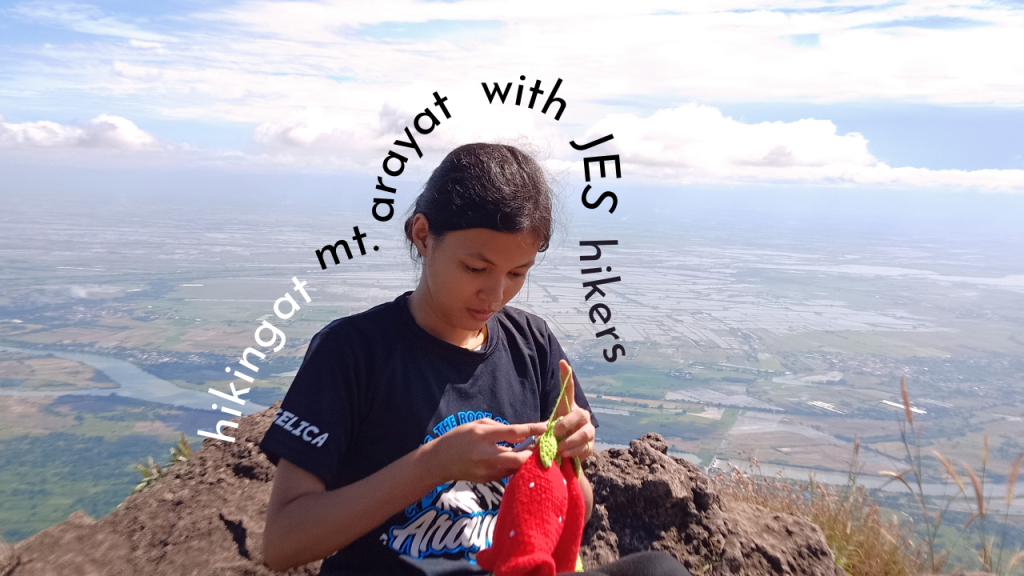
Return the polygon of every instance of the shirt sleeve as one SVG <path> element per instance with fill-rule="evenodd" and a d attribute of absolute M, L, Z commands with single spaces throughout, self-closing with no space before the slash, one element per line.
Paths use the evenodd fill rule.
<path fill-rule="evenodd" d="M 358 402 L 358 377 L 353 354 L 345 344 L 344 335 L 327 327 L 315 336 L 273 422 L 262 439 L 260 447 L 275 466 L 283 458 L 318 477 L 330 489 L 338 484 L 342 460 L 357 426 Z"/>
<path fill-rule="evenodd" d="M 563 350 L 554 335 L 549 329 L 547 333 L 548 364 L 546 381 L 551 385 L 542 390 L 542 417 L 546 419 L 554 410 L 561 388 L 561 379 L 559 367 L 560 360 L 567 358 Z M 574 381 L 575 401 L 578 406 L 591 413 L 591 423 L 597 428 L 599 424 L 582 389 L 575 368 L 572 375 Z"/>

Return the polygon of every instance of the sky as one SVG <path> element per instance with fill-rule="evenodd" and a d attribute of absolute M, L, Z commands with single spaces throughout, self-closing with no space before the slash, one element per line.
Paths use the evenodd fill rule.
<path fill-rule="evenodd" d="M 789 1 L 727 0 L 675 2 L 421 1 L 188 0 L 175 2 L 63 2 L 0 0 L 0 184 L 10 189 L 83 168 L 107 167 L 100 179 L 115 179 L 118 171 L 213 170 L 229 174 L 314 173 L 374 181 L 389 150 L 412 152 L 393 143 L 425 108 L 437 114 L 439 123 L 429 134 L 412 133 L 425 156 L 410 158 L 407 173 L 421 179 L 448 149 L 473 140 L 523 144 L 556 175 L 578 169 L 581 154 L 567 145 L 613 133 L 606 153 L 619 153 L 626 173 L 649 186 L 741 187 L 745 189 L 884 190 L 1021 194 L 1024 187 L 1024 1 L 898 2 L 827 0 Z M 481 84 L 512 87 L 507 102 L 489 101 Z M 567 103 L 557 120 L 555 101 L 546 114 L 541 109 L 560 79 L 556 96 Z M 434 103 L 434 91 L 445 97 L 450 119 Z M 543 92 L 529 108 L 530 89 L 538 80 Z M 518 107 L 513 98 L 520 83 L 526 94 Z"/>

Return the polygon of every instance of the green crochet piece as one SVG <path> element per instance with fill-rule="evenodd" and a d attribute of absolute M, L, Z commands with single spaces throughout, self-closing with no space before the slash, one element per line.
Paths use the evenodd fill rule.
<path fill-rule="evenodd" d="M 560 459 L 557 455 L 557 440 L 553 433 L 553 429 L 549 423 L 548 430 L 538 438 L 538 443 L 540 454 L 540 459 L 544 468 L 550 467 L 553 461 Z"/>
<path fill-rule="evenodd" d="M 537 441 L 541 463 L 546 468 L 550 467 L 553 461 L 560 466 L 561 464 L 561 458 L 557 454 L 557 444 L 560 438 L 556 438 L 553 430 L 555 426 L 562 418 L 554 418 L 559 406 L 565 398 L 567 403 L 566 393 L 567 387 L 572 380 L 573 369 L 570 367 L 566 378 L 562 381 L 560 394 L 555 407 L 547 423 L 547 428 L 545 432 L 541 434 Z M 582 467 L 579 457 L 573 457 L 573 466 L 578 478 L 582 473 Z M 571 411 L 571 405 L 567 405 Z"/>

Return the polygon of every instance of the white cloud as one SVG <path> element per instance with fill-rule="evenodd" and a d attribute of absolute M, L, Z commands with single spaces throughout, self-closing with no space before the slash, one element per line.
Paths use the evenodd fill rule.
<path fill-rule="evenodd" d="M 910 98 L 935 102 L 1017 105 L 1024 94 L 1024 12 L 975 0 L 948 7 L 921 0 L 898 5 L 882 2 L 849 2 L 863 10 L 827 2 L 696 1 L 683 4 L 642 0 L 583 11 L 571 3 L 524 0 L 512 11 L 502 2 L 475 0 L 441 4 L 432 2 L 364 3 L 357 6 L 340 0 L 295 2 L 245 1 L 197 17 L 260 36 L 264 45 L 296 52 L 295 57 L 341 64 L 358 78 L 393 84 L 408 78 L 422 78 L 425 72 L 446 83 L 503 71 L 518 75 L 561 73 L 591 98 L 642 94 L 683 95 L 697 100 L 798 98 L 830 103 L 860 98 Z M 502 28 L 482 43 L 456 35 L 430 34 L 443 21 L 500 21 Z M 978 28 L 929 29 L 917 27 L 863 28 L 897 21 L 925 22 L 942 20 L 992 23 Z M 416 30 L 409 42 L 381 41 L 368 26 L 382 23 Z M 813 46 L 791 42 L 792 37 L 814 35 L 818 41 Z M 319 53 L 318 48 L 332 45 L 340 49 L 333 58 Z M 287 45 L 300 37 L 309 45 Z"/>
<path fill-rule="evenodd" d="M 568 150 L 567 139 L 559 129 L 536 111 L 523 107 L 491 105 L 476 92 L 482 92 L 479 84 L 461 84 L 439 91 L 452 118 L 446 118 L 441 107 L 434 103 L 433 88 L 417 83 L 390 94 L 374 113 L 352 114 L 336 107 L 333 111 L 320 107 L 312 107 L 288 112 L 279 118 L 261 123 L 254 131 L 254 141 L 266 148 L 266 158 L 275 157 L 277 162 L 301 164 L 337 164 L 344 158 L 368 171 L 380 172 L 380 163 L 390 149 L 410 158 L 409 168 L 420 172 L 456 146 L 471 142 L 516 142 L 529 147 L 542 159 L 550 156 L 557 140 Z M 439 124 L 427 134 L 420 133 L 413 124 L 417 116 L 429 109 Z M 393 144 L 397 140 L 407 141 L 406 126 L 424 155 L 422 161 L 413 149 Z M 425 115 L 420 121 L 421 128 L 427 129 L 432 121 Z"/>
<path fill-rule="evenodd" d="M 158 42 L 153 42 L 137 40 L 133 39 L 129 41 L 129 45 L 137 48 L 154 49 L 158 50 L 162 49 L 163 45 Z"/>
<path fill-rule="evenodd" d="M 836 134 L 836 126 L 829 120 L 806 119 L 793 122 L 770 122 L 747 124 L 724 116 L 717 108 L 696 104 L 688 104 L 676 108 L 659 110 L 644 119 L 632 114 L 613 114 L 597 122 L 587 133 L 595 135 L 616 133 L 616 142 L 630 161 L 649 166 L 717 173 L 729 172 L 741 167 L 772 170 L 797 167 L 801 168 L 843 165 L 869 166 L 877 161 L 868 151 L 868 141 L 857 132 L 841 136 Z"/>
<path fill-rule="evenodd" d="M 608 111 L 593 102 L 643 98 L 663 107 L 683 101 L 779 101 L 843 102 L 873 99 L 1016 106 L 1024 100 L 1024 12 L 972 0 L 950 7 L 917 0 L 899 6 L 864 1 L 865 11 L 843 10 L 829 2 L 696 1 L 683 4 L 640 0 L 605 9 L 582 10 L 570 3 L 524 0 L 511 12 L 506 3 L 484 0 L 444 3 L 401 0 L 395 3 L 373 3 L 247 0 L 204 12 L 175 15 L 157 22 L 113 16 L 87 4 L 24 3 L 6 11 L 21 18 L 102 36 L 116 35 L 131 41 L 97 37 L 85 51 L 76 45 L 19 46 L 8 70 L 10 96 L 32 97 L 40 89 L 103 96 L 113 93 L 140 100 L 170 116 L 262 122 L 299 108 L 317 107 L 366 113 L 394 91 L 413 82 L 430 82 L 436 89 L 467 81 L 513 80 L 523 73 L 531 79 L 564 77 L 573 101 L 575 121 L 595 120 Z M 872 29 L 859 26 L 937 16 L 992 22 L 985 27 L 944 30 L 900 27 Z M 497 22 L 501 26 L 484 36 L 445 32 L 445 22 Z M 409 42 L 393 41 L 381 29 L 411 29 Z M 818 45 L 793 45 L 794 36 L 816 36 Z"/>
<path fill-rule="evenodd" d="M 62 2 L 32 1 L 18 4 L 6 11 L 23 19 L 48 25 L 64 28 L 78 32 L 103 36 L 109 36 L 149 41 L 171 40 L 168 36 L 144 30 L 136 25 L 106 14 L 96 6 L 80 3 Z"/>
<path fill-rule="evenodd" d="M 523 107 L 488 105 L 485 99 L 467 99 L 472 85 L 463 85 L 445 93 L 452 118 L 446 118 L 425 89 L 401 91 L 380 106 L 376 114 L 354 115 L 317 107 L 295 110 L 258 126 L 252 136 L 261 149 L 253 153 L 165 145 L 124 117 L 101 115 L 83 125 L 66 125 L 48 121 L 6 123 L 0 115 L 0 148 L 100 148 L 172 153 L 176 162 L 285 168 L 294 167 L 381 174 L 380 164 L 390 149 L 406 156 L 408 173 L 424 177 L 446 152 L 461 144 L 477 141 L 506 142 L 527 147 L 554 172 L 567 174 L 579 171 L 579 155 L 570 149 L 567 141 L 587 142 L 610 133 L 616 137 L 603 147 L 604 153 L 618 152 L 628 177 L 673 184 L 803 184 L 831 186 L 869 185 L 879 187 L 965 189 L 1024 193 L 1024 170 L 934 170 L 912 167 L 891 167 L 871 155 L 869 142 L 859 133 L 839 134 L 832 121 L 807 118 L 792 122 L 745 123 L 723 115 L 717 108 L 693 103 L 656 111 L 649 115 L 608 114 L 585 130 L 554 125 L 536 111 Z M 435 113 L 441 124 L 430 133 L 421 135 L 412 125 L 414 117 L 426 108 Z M 407 140 L 404 127 L 408 126 L 424 156 L 420 159 L 413 149 L 394 145 L 395 139 Z"/>
<path fill-rule="evenodd" d="M 157 147 L 157 139 L 139 128 L 131 121 L 119 116 L 101 115 L 83 125 L 66 125 L 48 121 L 42 121 L 19 123 L 7 123 L 0 115 L 0 147 L 11 148 L 100 148 L 123 149 L 151 149 Z"/>
<path fill-rule="evenodd" d="M 370 144 L 380 134 L 369 122 L 359 123 L 350 115 L 340 114 L 331 114 L 322 107 L 310 107 L 305 109 L 289 112 L 279 119 L 262 123 L 254 130 L 254 139 L 257 143 L 269 146 L 304 148 L 306 147 L 333 148 L 338 151 L 343 151 L 351 145 L 362 143 Z"/>
<path fill-rule="evenodd" d="M 165 119 L 187 119 L 210 126 L 224 121 L 252 123 L 255 151 L 208 151 L 211 162 L 374 169 L 415 114 L 430 104 L 434 89 L 449 94 L 455 115 L 433 134 L 418 139 L 427 155 L 470 141 L 524 139 L 539 143 L 553 167 L 564 161 L 565 143 L 587 131 L 613 131 L 632 172 L 673 182 L 857 184 L 1021 190 L 1021 170 L 933 170 L 885 165 L 871 154 L 869 143 L 859 134 L 838 134 L 829 120 L 748 124 L 724 117 L 716 108 L 679 102 L 928 102 L 1018 106 L 1024 99 L 1024 11 L 976 0 L 945 7 L 919 0 L 901 4 L 854 0 L 838 5 L 831 1 L 696 0 L 683 4 L 644 0 L 584 10 L 570 3 L 524 0 L 513 11 L 498 1 L 354 3 L 337 0 L 314 1 L 244 0 L 201 12 L 149 19 L 121 17 L 85 4 L 28 2 L 4 11 L 21 19 L 97 35 L 95 42 L 8 46 L 6 79 L 0 80 L 0 95 L 13 106 L 47 96 L 75 110 L 80 101 L 105 103 L 113 96 Z M 130 123 L 99 135 L 96 128 L 39 122 L 0 126 L 0 146 L 69 146 L 154 147 L 153 138 Z M 485 104 L 479 82 L 516 81 L 542 79 L 547 90 L 558 77 L 569 108 L 560 123 L 524 107 Z M 485 35 L 446 33 L 445 21 L 496 22 Z M 937 24 L 970 21 L 991 25 L 950 29 L 890 25 L 894 22 Z M 792 42 L 793 37 L 816 38 L 817 42 Z M 407 30 L 408 41 L 394 40 Z"/>
<path fill-rule="evenodd" d="M 659 110 L 646 117 L 629 114 L 611 114 L 595 123 L 580 141 L 585 142 L 609 134 L 616 136 L 607 146 L 616 149 L 634 174 L 681 183 L 737 184 L 746 183 L 804 183 L 834 185 L 864 184 L 903 187 L 979 187 L 991 190 L 1024 192 L 1024 170 L 933 170 L 909 167 L 892 168 L 870 154 L 868 141 L 859 133 L 837 134 L 836 126 L 829 120 L 804 119 L 793 122 L 744 123 L 725 116 L 715 108 L 694 103 L 670 109 Z"/>
<path fill-rule="evenodd" d="M 413 134 L 426 156 L 442 154 L 458 145 L 475 141 L 522 141 L 555 172 L 579 171 L 579 154 L 571 151 L 567 141 L 587 142 L 610 133 L 616 137 L 602 149 L 620 153 L 625 171 L 631 177 L 669 183 L 692 184 L 807 184 L 831 186 L 867 185 L 895 187 L 964 188 L 1024 192 L 1024 170 L 933 170 L 910 167 L 890 167 L 871 154 L 869 142 L 859 133 L 839 134 L 831 121 L 808 118 L 792 122 L 745 123 L 725 116 L 717 108 L 694 103 L 656 111 L 650 115 L 610 114 L 576 133 L 552 125 L 537 111 L 521 107 L 488 105 L 485 99 L 469 99 L 470 85 L 451 91 L 453 119 L 447 120 L 431 135 Z M 403 130 L 422 109 L 411 103 L 388 101 L 366 122 L 353 122 L 347 114 L 315 108 L 296 111 L 258 126 L 254 139 L 267 147 L 267 153 L 254 161 L 285 165 L 341 165 L 346 161 L 362 171 L 380 173 L 379 165 L 389 149 L 408 155 L 418 171 L 440 159 L 433 156 L 417 163 L 413 151 L 392 145 L 396 138 L 406 139 Z M 418 105 L 431 102 L 422 92 Z"/>

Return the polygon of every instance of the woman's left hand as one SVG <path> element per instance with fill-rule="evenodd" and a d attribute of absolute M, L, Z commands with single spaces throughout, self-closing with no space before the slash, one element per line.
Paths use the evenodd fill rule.
<path fill-rule="evenodd" d="M 570 457 L 577 456 L 584 460 L 593 453 L 596 428 L 592 425 L 590 412 L 581 408 L 575 403 L 575 383 L 571 381 L 567 384 L 565 396 L 556 408 L 555 417 L 563 417 L 554 428 L 555 436 L 563 439 L 558 443 L 558 453 L 564 457 Z M 570 370 L 568 362 L 563 359 L 560 363 L 560 380 L 564 381 L 568 375 Z"/>

